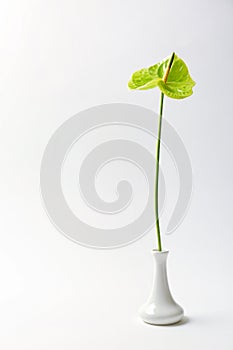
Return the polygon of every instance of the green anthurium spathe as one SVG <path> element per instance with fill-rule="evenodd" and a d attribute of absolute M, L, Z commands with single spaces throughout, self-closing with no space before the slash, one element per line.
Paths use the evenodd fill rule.
<path fill-rule="evenodd" d="M 166 83 L 163 79 L 169 64 L 170 56 L 161 62 L 154 65 L 148 68 L 144 68 L 135 72 L 132 76 L 131 80 L 129 81 L 128 86 L 131 89 L 140 90 L 144 90 L 151 89 L 157 87 L 166 95 L 171 98 L 178 99 L 182 99 L 192 95 L 193 91 L 192 89 L 195 84 L 189 73 L 188 69 L 184 61 L 176 55 L 175 55 Z"/>

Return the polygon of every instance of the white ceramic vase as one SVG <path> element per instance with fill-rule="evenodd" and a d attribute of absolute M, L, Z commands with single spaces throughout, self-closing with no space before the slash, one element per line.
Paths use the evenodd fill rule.
<path fill-rule="evenodd" d="M 155 266 L 155 270 L 152 289 L 150 296 L 146 303 L 140 308 L 139 313 L 140 316 L 144 322 L 155 325 L 167 325 L 179 322 L 183 318 L 184 312 L 182 308 L 175 302 L 171 294 L 168 283 L 167 272 L 167 263 L 168 251 L 161 251 L 153 250 L 152 253 L 154 260 Z"/>

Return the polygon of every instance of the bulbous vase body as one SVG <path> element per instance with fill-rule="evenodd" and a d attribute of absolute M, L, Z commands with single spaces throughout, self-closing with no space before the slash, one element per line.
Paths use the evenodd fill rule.
<path fill-rule="evenodd" d="M 150 296 L 145 304 L 140 308 L 139 313 L 140 316 L 144 322 L 155 325 L 167 325 L 179 322 L 183 318 L 184 312 L 181 306 L 178 305 L 174 300 L 171 294 L 168 283 L 167 272 L 167 263 L 168 251 L 161 251 L 153 250 L 152 253 L 154 260 L 155 269 L 153 283 L 151 292 Z"/>

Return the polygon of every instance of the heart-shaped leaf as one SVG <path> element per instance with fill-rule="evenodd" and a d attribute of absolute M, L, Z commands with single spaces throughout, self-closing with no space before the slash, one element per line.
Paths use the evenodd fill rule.
<path fill-rule="evenodd" d="M 192 89 L 195 84 L 190 75 L 187 67 L 184 61 L 175 55 L 173 63 L 169 72 L 168 78 L 166 82 L 163 81 L 169 62 L 170 58 L 167 58 L 161 62 L 154 65 L 148 68 L 144 68 L 135 72 L 132 76 L 131 80 L 129 81 L 128 86 L 130 89 L 145 90 L 153 88 L 158 86 L 162 92 L 166 95 L 171 98 L 178 99 L 182 99 L 192 95 L 193 92 Z"/>

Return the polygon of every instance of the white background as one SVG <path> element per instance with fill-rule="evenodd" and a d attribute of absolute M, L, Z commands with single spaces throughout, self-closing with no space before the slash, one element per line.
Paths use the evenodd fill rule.
<path fill-rule="evenodd" d="M 5 350 L 98 349 L 190 349 L 233 349 L 232 263 L 233 259 L 232 180 L 233 176 L 232 155 L 233 142 L 232 133 L 232 56 L 233 4 L 231 0 L 163 1 L 156 0 L 96 1 L 9 0 L 0 2 L 0 105 L 1 119 L 0 132 L 1 172 L 0 210 L 1 216 L 0 241 L 0 347 Z M 51 224 L 42 207 L 39 189 L 40 162 L 47 142 L 57 127 L 70 117 L 83 109 L 100 104 L 114 102 L 134 103 L 153 109 L 158 108 L 159 92 L 155 90 L 144 92 L 132 92 L 127 90 L 127 81 L 134 70 L 153 64 L 169 55 L 173 50 L 187 62 L 192 76 L 197 83 L 192 97 L 182 101 L 165 99 L 165 116 L 182 137 L 192 161 L 194 176 L 194 194 L 190 210 L 182 226 L 172 236 L 163 236 L 164 246 L 170 250 L 169 263 L 169 278 L 172 291 L 178 302 L 184 307 L 187 317 L 182 325 L 167 327 L 155 327 L 143 324 L 137 317 L 137 309 L 146 299 L 150 290 L 153 268 L 150 250 L 155 246 L 155 236 L 153 231 L 132 245 L 117 250 L 103 251 L 84 248 L 63 237 Z"/>

